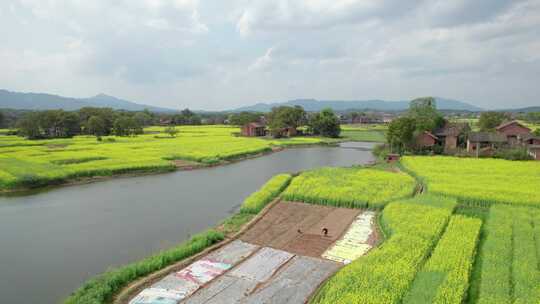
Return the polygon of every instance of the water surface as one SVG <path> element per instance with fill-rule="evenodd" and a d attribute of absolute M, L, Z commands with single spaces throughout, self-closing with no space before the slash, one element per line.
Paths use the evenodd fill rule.
<path fill-rule="evenodd" d="M 319 147 L 292 149 L 220 167 L 139 177 L 113 179 L 91 184 L 62 187 L 28 196 L 0 197 L 0 303 L 58 303 L 87 279 L 112 267 L 132 262 L 179 243 L 196 233 L 215 225 L 237 210 L 244 198 L 264 184 L 273 175 L 285 172 L 296 172 L 322 166 L 347 166 L 367 163 L 373 159 L 365 144 L 358 147 Z"/>

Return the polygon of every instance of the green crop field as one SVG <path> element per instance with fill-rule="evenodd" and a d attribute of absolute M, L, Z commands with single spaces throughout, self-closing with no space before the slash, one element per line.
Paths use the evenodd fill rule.
<path fill-rule="evenodd" d="M 341 136 L 348 140 L 354 141 L 377 142 L 386 142 L 385 133 L 389 127 L 386 125 L 356 125 L 348 124 L 346 125 L 341 125 Z"/>
<path fill-rule="evenodd" d="M 412 195 L 415 188 L 415 180 L 406 174 L 378 170 L 358 168 L 323 168 L 306 172 L 295 178 L 283 194 L 284 199 L 295 201 L 299 201 L 334 206 L 359 208 L 363 207 L 380 208 L 388 201 Z"/>
<path fill-rule="evenodd" d="M 482 206 L 487 206 L 493 203 L 502 203 L 520 205 L 531 205 L 540 206 L 540 197 L 539 193 L 540 183 L 540 162 L 528 161 L 512 161 L 493 159 L 456 158 L 452 157 L 405 157 L 401 160 L 404 167 L 423 180 L 427 186 L 428 192 L 456 197 L 465 202 Z"/>
<path fill-rule="evenodd" d="M 238 137 L 232 135 L 238 132 L 238 128 L 226 126 L 187 126 L 178 128 L 180 133 L 174 138 L 163 133 L 164 127 L 152 127 L 145 130 L 146 134 L 134 137 L 103 137 L 102 142 L 91 136 L 78 136 L 70 139 L 30 140 L 15 136 L 0 135 L 0 190 L 5 189 L 33 187 L 65 182 L 66 180 L 84 177 L 102 176 L 141 171 L 166 171 L 175 169 L 174 160 L 185 160 L 209 164 L 253 154 L 270 151 L 273 146 L 284 146 L 314 144 L 334 141 L 315 137 L 299 137 L 288 139 L 269 139 Z"/>

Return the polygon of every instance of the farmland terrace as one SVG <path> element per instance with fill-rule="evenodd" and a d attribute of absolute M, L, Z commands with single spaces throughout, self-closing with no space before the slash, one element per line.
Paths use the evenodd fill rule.
<path fill-rule="evenodd" d="M 304 303 L 324 280 L 342 266 L 363 255 L 375 245 L 377 237 L 374 212 L 290 202 L 279 202 L 271 207 L 254 225 L 237 239 L 204 256 L 178 271 L 163 273 L 162 277 L 138 292 L 130 301 L 126 300 L 116 302 L 133 304 L 156 303 L 160 299 L 174 303 L 221 303 L 225 301 L 231 303 Z M 329 231 L 326 235 L 321 232 L 325 227 Z"/>

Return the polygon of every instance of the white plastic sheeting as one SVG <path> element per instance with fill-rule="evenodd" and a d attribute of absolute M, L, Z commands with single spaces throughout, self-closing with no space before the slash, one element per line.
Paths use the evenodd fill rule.
<path fill-rule="evenodd" d="M 203 285 L 213 280 L 250 255 L 259 248 L 253 245 L 237 240 L 197 261 L 178 272 L 170 274 L 149 288 L 144 290 L 129 303 L 132 304 L 163 304 L 175 303 L 189 296 L 195 292 Z"/>
<path fill-rule="evenodd" d="M 229 273 L 229 275 L 240 278 L 244 278 L 259 282 L 263 282 L 269 279 L 275 272 L 278 268 L 292 258 L 294 255 L 288 252 L 271 248 L 264 247 L 251 257 Z"/>
<path fill-rule="evenodd" d="M 153 288 L 149 288 L 144 290 L 138 295 L 130 301 L 130 304 L 174 304 L 179 303 L 177 302 L 183 298 L 181 296 L 173 292 L 168 291 L 164 289 Z"/>
<path fill-rule="evenodd" d="M 351 225 L 343 237 L 339 240 L 329 249 L 322 255 L 323 258 L 345 264 L 348 264 L 367 253 L 372 247 L 368 242 L 370 237 L 373 232 L 373 223 L 376 213 L 371 211 L 365 211 L 356 218 Z"/>

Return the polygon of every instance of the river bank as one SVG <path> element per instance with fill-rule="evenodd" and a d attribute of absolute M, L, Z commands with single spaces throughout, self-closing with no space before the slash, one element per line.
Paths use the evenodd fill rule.
<path fill-rule="evenodd" d="M 108 179 L 101 182 L 56 188 L 52 191 L 41 192 L 28 196 L 0 196 L 0 242 L 4 245 L 0 255 L 0 264 L 7 265 L 0 274 L 0 293 L 8 303 L 25 302 L 57 303 L 89 278 L 108 269 L 138 260 L 183 242 L 196 232 L 215 226 L 235 213 L 244 199 L 274 175 L 285 172 L 298 172 L 324 166 L 336 167 L 366 164 L 375 160 L 369 151 L 331 147 L 312 147 L 299 149 L 286 149 L 280 152 L 222 166 L 189 171 L 177 171 L 164 174 L 139 176 L 130 178 Z M 28 292 L 22 293 L 14 286 L 24 286 Z"/>

